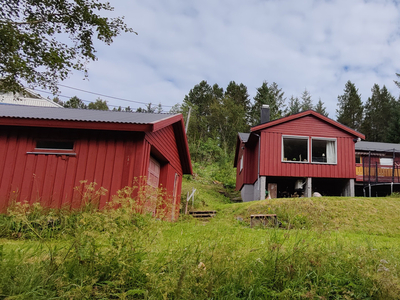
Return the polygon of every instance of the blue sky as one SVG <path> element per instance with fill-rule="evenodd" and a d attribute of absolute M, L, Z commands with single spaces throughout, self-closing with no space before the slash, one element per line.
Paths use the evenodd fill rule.
<path fill-rule="evenodd" d="M 180 103 L 192 87 L 204 79 L 211 84 L 216 83 L 224 89 L 231 80 L 246 85 L 251 98 L 255 96 L 256 90 L 264 81 L 277 83 L 285 93 L 285 97 L 298 96 L 307 88 L 315 104 L 321 97 L 332 119 L 336 119 L 337 96 L 342 94 L 346 81 L 351 80 L 358 88 L 364 103 L 370 95 L 373 84 L 385 85 L 397 99 L 400 92 L 393 82 L 396 78 L 395 73 L 400 71 L 399 7 L 396 1 L 354 0 L 323 1 L 313 0 L 271 0 L 267 1 L 209 0 L 198 1 L 172 0 L 167 1 L 155 0 L 148 1 L 110 0 L 115 9 L 113 14 L 125 16 L 125 22 L 140 35 L 122 34 L 109 46 L 96 42 L 98 61 L 89 63 L 89 80 L 83 80 L 83 73 L 75 72 L 61 84 L 96 93 L 134 101 L 157 104 L 161 103 L 166 111 L 175 103 Z M 82 99 L 93 101 L 99 96 L 61 87 L 61 96 L 76 96 Z M 143 105 L 100 96 L 110 105 L 136 108 Z"/>

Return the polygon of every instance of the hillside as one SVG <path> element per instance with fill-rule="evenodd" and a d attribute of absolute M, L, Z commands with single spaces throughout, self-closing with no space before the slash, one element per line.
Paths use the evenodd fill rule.
<path fill-rule="evenodd" d="M 194 209 L 217 210 L 216 218 L 206 221 L 196 220 L 189 216 L 181 215 L 179 222 L 172 223 L 130 213 L 128 206 L 101 211 L 91 209 L 74 214 L 63 212 L 45 212 L 40 209 L 15 209 L 10 216 L 0 218 L 0 268 L 2 272 L 0 279 L 0 298 L 5 299 L 190 299 L 398 299 L 400 294 L 400 265 L 400 227 L 397 222 L 400 209 L 400 198 L 300 198 L 267 200 L 248 203 L 231 203 L 229 199 L 237 196 L 203 169 L 193 178 L 185 178 L 182 195 L 196 188 Z M 249 227 L 250 214 L 276 213 L 282 227 Z"/>

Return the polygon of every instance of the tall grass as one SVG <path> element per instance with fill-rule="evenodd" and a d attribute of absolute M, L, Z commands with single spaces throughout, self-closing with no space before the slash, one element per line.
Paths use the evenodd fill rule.
<path fill-rule="evenodd" d="M 137 205 L 142 201 L 133 197 L 131 189 L 121 190 L 115 199 L 101 211 L 92 206 L 79 211 L 61 210 L 47 210 L 38 205 L 16 204 L 7 216 L 0 216 L 0 271 L 0 299 L 398 299 L 400 294 L 399 274 L 400 242 L 397 225 L 391 223 L 400 208 L 400 202 L 396 199 L 387 198 L 363 199 L 339 198 L 271 200 L 251 203 L 229 204 L 224 200 L 217 207 L 217 217 L 205 223 L 185 216 L 175 223 L 165 222 L 146 214 L 140 214 Z M 248 220 L 252 213 L 276 213 L 284 226 L 280 228 L 250 228 Z M 197 187 L 208 191 L 208 195 L 218 195 L 208 205 L 220 201 L 217 184 L 214 191 L 210 186 Z M 388 222 L 379 218 L 379 211 L 386 215 Z M 382 221 L 386 227 L 386 235 L 382 228 Z"/>

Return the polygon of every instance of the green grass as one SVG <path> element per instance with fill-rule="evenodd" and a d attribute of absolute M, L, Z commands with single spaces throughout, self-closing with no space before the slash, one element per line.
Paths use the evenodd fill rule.
<path fill-rule="evenodd" d="M 73 213 L 41 210 L 37 207 L 33 214 L 25 210 L 18 210 L 11 215 L 0 217 L 0 299 L 400 299 L 400 227 L 398 220 L 400 209 L 400 198 L 342 198 L 336 197 L 276 199 L 245 203 L 231 203 L 226 195 L 236 195 L 225 189 L 223 184 L 208 174 L 185 180 L 182 195 L 196 187 L 194 209 L 211 209 L 217 211 L 217 216 L 209 221 L 200 221 L 181 214 L 179 222 L 171 223 L 157 220 L 150 217 L 130 213 L 129 206 L 101 211 L 89 210 Z M 275 212 L 282 223 L 281 228 L 249 227 L 250 214 Z M 202 172 L 207 173 L 210 169 L 204 168 Z"/>

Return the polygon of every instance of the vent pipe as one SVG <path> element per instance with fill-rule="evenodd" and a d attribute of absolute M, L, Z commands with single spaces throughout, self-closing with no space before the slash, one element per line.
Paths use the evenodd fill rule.
<path fill-rule="evenodd" d="M 270 121 L 270 110 L 269 105 L 262 105 L 261 112 L 261 120 L 260 124 L 262 124 L 266 123 Z"/>

